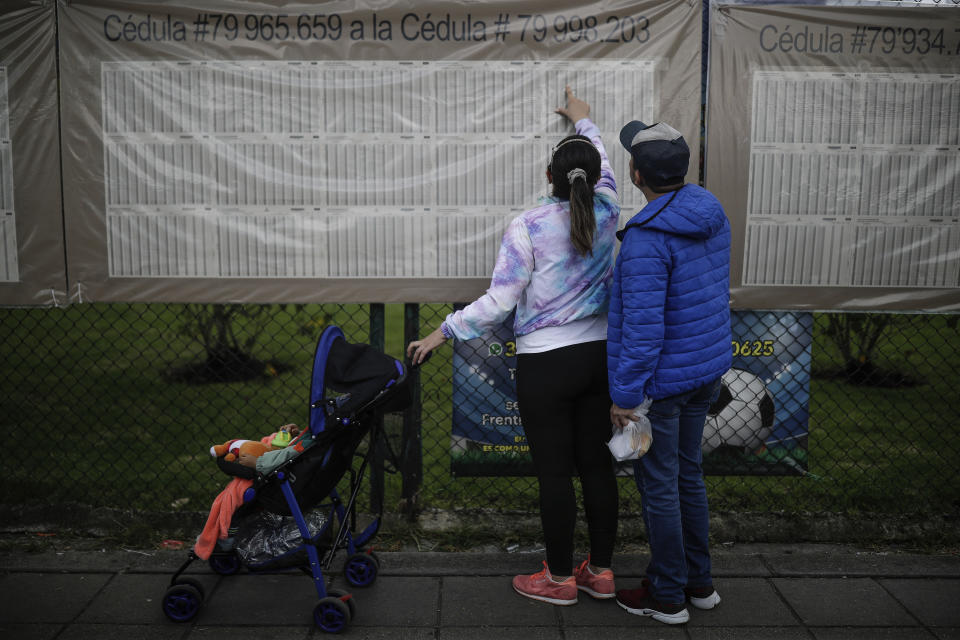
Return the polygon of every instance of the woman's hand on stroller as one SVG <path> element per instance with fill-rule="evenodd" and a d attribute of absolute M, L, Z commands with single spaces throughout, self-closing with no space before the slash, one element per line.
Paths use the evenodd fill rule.
<path fill-rule="evenodd" d="M 447 339 L 439 328 L 420 340 L 410 342 L 407 348 L 406 353 L 411 362 L 412 366 L 418 366 L 424 362 L 432 351 L 444 343 Z"/>

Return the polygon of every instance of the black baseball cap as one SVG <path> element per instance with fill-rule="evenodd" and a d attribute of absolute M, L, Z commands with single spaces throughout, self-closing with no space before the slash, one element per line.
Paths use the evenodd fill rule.
<path fill-rule="evenodd" d="M 623 147 L 631 153 L 634 167 L 653 188 L 682 183 L 688 170 L 690 153 L 688 146 L 681 133 L 666 123 L 648 125 L 636 120 L 625 125 L 620 132 L 620 140 Z"/>

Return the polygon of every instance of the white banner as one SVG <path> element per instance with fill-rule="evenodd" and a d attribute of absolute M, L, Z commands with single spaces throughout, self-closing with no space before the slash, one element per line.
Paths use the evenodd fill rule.
<path fill-rule="evenodd" d="M 957 310 L 960 306 L 960 7 L 777 7 L 721 5 L 713 11 L 707 152 L 707 185 L 723 202 L 734 231 L 731 282 L 734 305 L 740 308 Z"/>
<path fill-rule="evenodd" d="M 56 31 L 55 6 L 51 3 L 38 3 L 27 0 L 11 0 L 0 6 L 0 305 L 51 305 L 67 303 L 67 287 L 60 185 L 60 159 L 58 145 L 58 103 L 56 65 Z"/>
<path fill-rule="evenodd" d="M 628 154 L 617 144 L 618 129 L 631 119 L 667 120 L 695 141 L 699 131 L 700 8 L 687 2 L 475 3 L 466 6 L 395 1 L 372 8 L 339 2 L 265 10 L 262 4 L 224 0 L 197 10 L 146 2 L 73 2 L 62 8 L 63 91 L 72 108 L 64 113 L 67 252 L 75 299 L 234 302 L 450 301 L 473 298 L 487 287 L 502 233 L 510 219 L 549 193 L 545 172 L 551 148 L 573 128 L 554 108 L 563 105 L 566 84 L 591 105 L 621 186 L 625 212 L 639 210 L 644 198 L 627 180 Z M 694 157 L 691 178 L 695 181 L 700 158 Z"/>

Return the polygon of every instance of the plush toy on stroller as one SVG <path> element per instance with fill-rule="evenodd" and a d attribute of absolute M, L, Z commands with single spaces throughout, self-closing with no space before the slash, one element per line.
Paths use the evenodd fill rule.
<path fill-rule="evenodd" d="M 322 631 L 338 633 L 348 626 L 356 610 L 351 594 L 327 587 L 323 572 L 329 569 L 339 548 L 347 551 L 343 572 L 345 580 L 354 587 L 370 586 L 376 578 L 380 563 L 373 551 L 363 549 L 379 529 L 380 514 L 361 532 L 355 532 L 355 506 L 365 469 L 369 465 L 380 431 L 382 412 L 401 410 L 411 403 L 405 365 L 367 345 L 348 343 L 339 327 L 327 327 L 318 340 L 312 373 L 309 427 L 268 461 L 266 454 L 252 467 L 218 456 L 217 465 L 235 478 L 240 506 L 230 513 L 228 537 L 217 540 L 207 557 L 212 570 L 222 575 L 232 575 L 245 566 L 252 573 L 298 568 L 311 575 L 319 600 L 313 611 L 314 622 Z M 192 562 L 200 557 L 197 546 L 171 579 L 162 603 L 164 613 L 173 621 L 184 622 L 195 618 L 204 601 L 203 585 L 182 575 Z M 350 496 L 344 504 L 335 487 L 348 471 L 351 477 Z M 369 432 L 370 443 L 356 473 L 353 468 L 357 448 Z M 327 388 L 340 394 L 327 397 Z"/>

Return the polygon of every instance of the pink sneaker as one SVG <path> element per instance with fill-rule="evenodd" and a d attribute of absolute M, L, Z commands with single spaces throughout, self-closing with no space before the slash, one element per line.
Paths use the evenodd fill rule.
<path fill-rule="evenodd" d="M 574 571 L 575 581 L 578 589 L 585 592 L 591 596 L 598 599 L 608 599 L 616 597 L 615 589 L 614 576 L 612 570 L 606 569 L 596 575 L 589 567 L 589 557 Z"/>
<path fill-rule="evenodd" d="M 546 563 L 544 560 L 544 570 L 531 575 L 519 575 L 514 577 L 512 582 L 514 590 L 519 594 L 532 599 L 557 605 L 573 605 L 577 603 L 577 587 L 575 579 L 571 576 L 559 583 L 553 580 Z"/>

